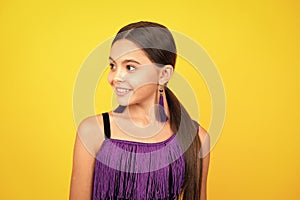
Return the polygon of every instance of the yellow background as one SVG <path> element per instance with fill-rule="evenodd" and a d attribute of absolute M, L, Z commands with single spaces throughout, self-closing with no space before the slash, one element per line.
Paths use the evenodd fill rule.
<path fill-rule="evenodd" d="M 225 199 L 237 200 L 270 199 L 284 199 L 295 200 L 300 198 L 300 165 L 299 144 L 300 140 L 299 121 L 299 102 L 300 76 L 299 45 L 300 25 L 299 2 L 292 1 L 153 1 L 146 3 L 139 1 L 63 1 L 29 1 L 0 1 L 0 40 L 1 48 L 0 53 L 1 77 L 0 81 L 1 93 L 1 131 L 0 199 L 68 199 L 72 162 L 72 155 L 76 126 L 73 118 L 72 101 L 74 82 L 81 65 L 91 51 L 100 43 L 113 35 L 123 26 L 133 21 L 148 20 L 161 23 L 172 29 L 183 33 L 191 37 L 204 47 L 217 66 L 222 77 L 226 91 L 227 108 L 226 119 L 220 139 L 212 150 L 208 181 L 208 200 Z M 209 109 L 205 100 L 200 123 L 208 130 L 210 118 Z M 97 112 L 110 107 L 108 102 L 97 103 Z M 203 89 L 203 93 L 196 94 L 207 99 L 207 91 Z M 98 90 L 96 99 L 100 99 Z"/>

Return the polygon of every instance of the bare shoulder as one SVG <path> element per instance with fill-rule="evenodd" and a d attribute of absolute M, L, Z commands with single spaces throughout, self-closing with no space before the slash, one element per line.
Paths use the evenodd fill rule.
<path fill-rule="evenodd" d="M 87 151 L 95 157 L 96 154 L 101 146 L 104 139 L 105 139 L 104 134 L 103 123 L 102 114 L 96 114 L 98 115 L 89 116 L 83 119 L 80 123 L 77 129 L 77 134 L 85 147 Z"/>
<path fill-rule="evenodd" d="M 204 158 L 207 155 L 209 155 L 210 149 L 210 136 L 206 129 L 204 129 L 199 123 L 198 130 L 198 135 L 200 139 L 201 143 L 201 145 L 203 156 Z"/>
<path fill-rule="evenodd" d="M 89 116 L 83 119 L 80 123 L 77 129 L 78 132 L 88 133 L 95 130 L 96 129 L 101 129 L 102 126 L 103 128 L 103 121 L 101 115 L 102 114 L 96 114 L 98 115 Z"/>
<path fill-rule="evenodd" d="M 205 130 L 199 123 L 198 130 L 198 136 L 199 136 L 202 143 L 206 140 L 209 139 L 210 136 L 209 135 L 207 131 L 206 132 L 206 128 Z"/>

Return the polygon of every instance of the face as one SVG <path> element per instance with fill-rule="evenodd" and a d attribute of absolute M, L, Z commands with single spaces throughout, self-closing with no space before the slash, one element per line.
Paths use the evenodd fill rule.
<path fill-rule="evenodd" d="M 117 41 L 113 44 L 111 48 L 109 60 L 110 64 L 110 70 L 108 78 L 108 81 L 113 88 L 117 96 L 118 103 L 121 105 L 141 104 L 148 103 L 155 100 L 156 95 L 158 88 L 159 69 L 146 55 L 143 50 L 142 50 L 132 42 L 126 39 L 122 39 Z"/>

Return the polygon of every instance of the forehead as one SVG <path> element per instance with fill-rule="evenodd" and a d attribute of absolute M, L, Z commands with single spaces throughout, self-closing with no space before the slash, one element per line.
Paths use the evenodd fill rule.
<path fill-rule="evenodd" d="M 116 41 L 112 46 L 110 52 L 110 57 L 114 59 L 115 60 L 121 59 L 121 60 L 128 57 L 135 58 L 145 62 L 151 62 L 143 50 L 137 46 L 137 45 L 130 41 L 125 39 L 123 39 Z"/>

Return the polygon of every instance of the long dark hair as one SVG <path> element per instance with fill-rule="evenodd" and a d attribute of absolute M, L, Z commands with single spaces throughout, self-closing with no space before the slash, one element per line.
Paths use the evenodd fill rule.
<path fill-rule="evenodd" d="M 170 114 L 170 123 L 172 131 L 177 134 L 176 136 L 184 150 L 185 168 L 185 177 L 182 190 L 180 196 L 184 200 L 200 199 L 201 184 L 202 176 L 202 159 L 199 155 L 201 146 L 201 143 L 197 133 L 197 127 L 184 107 L 170 89 L 165 84 L 165 92 Z M 164 26 L 158 23 L 143 21 L 132 23 L 120 29 L 113 41 L 112 45 L 117 41 L 121 39 L 126 39 L 131 41 L 141 48 L 152 62 L 159 64 L 158 67 L 169 64 L 175 68 L 177 53 L 175 42 L 171 32 Z"/>

